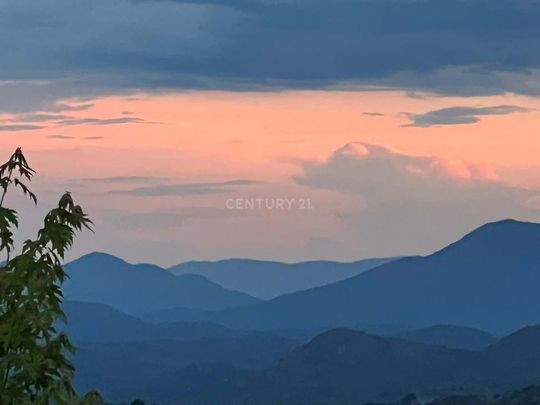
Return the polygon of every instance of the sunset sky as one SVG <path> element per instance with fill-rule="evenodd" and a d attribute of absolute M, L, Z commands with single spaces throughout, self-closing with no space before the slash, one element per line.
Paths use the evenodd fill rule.
<path fill-rule="evenodd" d="M 348 261 L 370 257 L 430 253 L 485 222 L 509 217 L 540 222 L 540 2 L 524 0 L 325 0 L 197 0 L 189 1 L 145 0 L 28 0 L 3 0 L 0 7 L 0 44 L 4 54 L 0 66 L 0 154 L 5 158 L 20 145 L 38 174 L 33 187 L 40 200 L 37 208 L 13 193 L 6 200 L 22 212 L 22 237 L 30 236 L 45 212 L 68 189 L 95 221 L 95 233 L 81 236 L 70 258 L 98 249 L 131 260 L 170 265 L 184 261 L 244 257 L 290 261 L 328 259 Z M 270 204 L 286 199 L 291 206 L 280 209 Z M 246 201 L 264 201 L 263 207 L 245 207 Z"/>

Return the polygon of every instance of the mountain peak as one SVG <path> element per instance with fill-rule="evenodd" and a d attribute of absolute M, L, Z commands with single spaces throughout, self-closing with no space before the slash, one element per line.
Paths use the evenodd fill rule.
<path fill-rule="evenodd" d="M 103 252 L 91 252 L 80 257 L 72 262 L 86 262 L 91 261 L 97 263 L 123 264 L 127 264 L 127 262 L 120 258 L 110 254 Z"/>
<path fill-rule="evenodd" d="M 256 302 L 254 298 L 245 294 L 227 290 L 216 284 L 209 281 L 202 276 L 191 276 L 177 277 L 160 267 L 147 264 L 131 264 L 117 257 L 105 253 L 95 252 L 84 256 L 66 265 L 70 277 L 63 286 L 63 291 L 67 299 L 89 302 L 103 303 L 124 312 L 136 315 L 162 309 L 184 307 L 195 309 L 214 310 Z"/>
<path fill-rule="evenodd" d="M 379 337 L 372 335 L 366 333 L 361 331 L 349 328 L 343 327 L 339 327 L 337 328 L 331 329 L 316 336 L 311 342 L 307 344 L 307 346 L 314 345 L 331 343 L 334 344 L 346 344 L 350 342 L 369 341 L 375 341 L 380 339 Z"/>
<path fill-rule="evenodd" d="M 489 222 L 477 228 L 465 236 L 474 235 L 479 233 L 490 232 L 497 232 L 520 231 L 529 230 L 538 231 L 540 228 L 540 224 L 538 223 L 523 221 L 507 218 L 509 219 L 498 220 L 500 221 Z"/>
<path fill-rule="evenodd" d="M 482 229 L 497 228 L 499 229 L 504 228 L 510 228 L 527 227 L 531 226 L 540 227 L 540 224 L 532 222 L 518 220 L 510 218 L 506 218 L 498 221 L 489 222 L 476 229 L 478 230 Z"/>
<path fill-rule="evenodd" d="M 503 220 L 487 223 L 475 229 L 447 247 L 436 253 L 438 254 L 449 253 L 457 249 L 461 250 L 474 251 L 478 253 L 489 251 L 494 254 L 512 249 L 513 250 L 530 251 L 530 249 L 536 250 L 537 246 L 540 246 L 540 224 L 538 223 L 520 221 L 513 219 L 505 219 Z"/>

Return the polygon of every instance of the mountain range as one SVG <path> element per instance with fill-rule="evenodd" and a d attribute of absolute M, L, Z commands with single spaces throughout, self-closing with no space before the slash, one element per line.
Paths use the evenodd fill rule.
<path fill-rule="evenodd" d="M 164 269 L 150 264 L 130 264 L 116 257 L 102 253 L 91 253 L 67 264 L 65 268 L 69 276 L 63 287 L 63 292 L 67 300 L 101 303 L 106 304 L 129 314 L 137 314 L 162 309 L 183 307 L 193 309 L 213 310 L 253 303 L 258 299 L 241 292 L 227 290 L 199 275 L 188 275 L 176 276 Z"/>
<path fill-rule="evenodd" d="M 319 287 L 285 295 L 273 299 L 226 310 L 201 313 L 197 318 L 209 320 L 231 327 L 254 329 L 357 327 L 363 328 L 375 325 L 391 325 L 403 329 L 421 328 L 439 324 L 459 325 L 482 329 L 495 334 L 505 334 L 526 325 L 540 322 L 540 298 L 537 287 L 540 283 L 540 224 L 505 220 L 482 226 L 446 248 L 425 257 L 406 257 L 382 265 L 351 278 Z"/>
<path fill-rule="evenodd" d="M 350 327 L 389 333 L 441 325 L 459 325 L 479 329 L 500 335 L 540 321 L 540 298 L 535 287 L 540 284 L 540 224 L 505 220 L 482 226 L 456 242 L 428 256 L 407 257 L 387 262 L 350 278 L 318 287 L 283 295 L 267 301 L 261 301 L 243 292 L 229 290 L 199 275 L 184 274 L 177 276 L 159 267 L 146 264 L 133 265 L 109 255 L 98 253 L 90 254 L 66 265 L 70 278 L 63 287 L 67 300 L 102 303 L 127 313 L 140 316 L 153 322 L 198 321 L 212 322 L 237 329 L 274 330 L 282 329 L 321 330 L 337 327 Z"/>
<path fill-rule="evenodd" d="M 110 400 L 138 397 L 163 404 L 247 404 L 267 405 L 326 404 L 339 405 L 389 401 L 397 401 L 409 392 L 414 392 L 422 399 L 475 392 L 488 395 L 537 382 L 540 377 L 540 325 L 522 329 L 481 350 L 463 350 L 415 342 L 406 339 L 378 336 L 351 329 L 339 328 L 322 333 L 307 343 L 295 346 L 292 342 L 267 335 L 245 337 L 241 339 L 211 338 L 188 341 L 157 341 L 82 345 L 76 358 L 77 384 L 82 390 L 97 386 Z"/>
<path fill-rule="evenodd" d="M 71 278 L 63 290 L 68 300 L 63 305 L 70 321 L 65 328 L 79 348 L 74 360 L 77 367 L 76 383 L 81 390 L 97 388 L 110 400 L 122 401 L 137 397 L 162 404 L 254 404 L 258 405 L 321 404 L 343 405 L 352 403 L 397 401 L 408 392 L 416 392 L 424 403 L 440 396 L 473 393 L 486 396 L 540 381 L 540 326 L 536 326 L 540 321 L 540 248 L 540 224 L 505 220 L 487 224 L 433 254 L 388 260 L 368 270 L 362 270 L 350 277 L 315 287 L 288 293 L 265 301 L 244 292 L 232 289 L 236 267 L 218 266 L 222 262 L 184 267 L 180 274 L 149 264 L 133 265 L 115 257 L 99 253 L 87 255 L 66 266 Z M 243 261 L 237 286 L 261 296 L 281 286 L 256 290 L 247 261 Z M 261 266 L 270 275 L 272 262 L 254 264 L 255 269 Z M 276 274 L 288 268 L 290 272 L 295 265 L 276 264 Z M 219 273 L 223 285 L 207 278 Z"/>
<path fill-rule="evenodd" d="M 301 369 L 295 347 L 306 348 L 310 356 L 320 356 L 309 361 L 309 368 L 329 367 L 334 360 L 337 367 L 346 370 L 346 366 L 338 363 L 349 357 L 353 364 L 367 364 L 368 358 L 358 360 L 347 348 L 343 358 L 326 351 L 350 344 L 365 348 L 365 353 L 372 353 L 376 358 L 384 352 L 374 346 L 374 342 L 384 347 L 399 344 L 395 350 L 409 354 L 404 361 L 421 361 L 434 366 L 433 353 L 445 354 L 442 360 L 449 365 L 456 363 L 454 372 L 458 373 L 461 366 L 469 368 L 468 363 L 455 360 L 461 359 L 464 351 L 455 348 L 482 348 L 497 341 L 495 337 L 481 331 L 457 326 L 441 325 L 419 330 L 401 332 L 397 337 L 381 336 L 343 329 L 320 333 L 306 330 L 303 336 L 297 331 L 284 330 L 268 332 L 237 330 L 206 322 L 149 323 L 102 304 L 67 301 L 63 306 L 69 322 L 62 327 L 78 347 L 75 357 L 77 385 L 82 391 L 97 387 L 108 399 L 117 400 L 138 396 L 165 403 L 175 403 L 180 396 L 190 403 L 200 403 L 204 397 L 211 403 L 217 399 L 212 395 L 230 395 L 234 398 L 255 397 L 276 384 L 281 385 L 282 373 Z M 528 339 L 511 337 L 502 339 L 502 347 L 494 357 L 500 357 L 518 371 L 520 365 L 527 364 L 524 356 L 516 361 L 512 360 L 512 347 L 517 338 L 523 352 L 535 345 L 536 328 L 527 328 L 520 333 Z M 190 384 L 175 382 L 170 379 L 182 377 Z M 409 381 L 405 381 L 395 394 L 400 395 Z M 235 384 L 221 386 L 220 381 L 231 381 Z M 524 379 L 522 370 L 515 384 Z M 396 368 L 396 375 L 404 371 Z M 223 392 L 233 386 L 234 391 Z M 419 368 L 415 362 L 411 367 Z M 350 337 L 344 340 L 342 334 Z"/>
<path fill-rule="evenodd" d="M 253 390 L 245 395 L 252 398 L 258 404 L 326 403 L 333 404 L 344 404 L 399 399 L 409 392 L 414 392 L 425 398 L 451 393 L 480 392 L 494 392 L 537 383 L 540 375 L 540 325 L 522 329 L 479 351 L 451 349 L 440 346 L 411 342 L 401 339 L 376 336 L 348 329 L 335 329 L 321 334 L 308 343 L 297 348 L 282 359 L 278 365 L 259 376 Z"/>
<path fill-rule="evenodd" d="M 146 322 L 136 317 L 121 312 L 107 305 L 103 304 L 73 301 L 65 301 L 62 307 L 68 319 L 67 323 L 62 323 L 58 325 L 59 330 L 66 331 L 75 343 L 118 342 L 136 342 L 150 340 L 168 339 L 175 340 L 190 340 L 204 338 L 215 338 L 238 337 L 255 333 L 251 332 L 231 329 L 214 323 L 206 322 L 188 322 L 154 323 Z"/>
<path fill-rule="evenodd" d="M 324 332 L 324 330 L 311 330 L 289 329 L 274 330 L 267 332 L 252 330 L 231 329 L 218 324 L 204 321 L 156 322 L 148 322 L 131 315 L 126 314 L 104 304 L 72 301 L 67 301 L 62 304 L 68 320 L 67 323 L 60 323 L 57 328 L 68 333 L 71 339 L 77 343 L 94 343 L 139 342 L 153 340 L 169 340 L 184 341 L 208 338 L 237 338 L 256 335 L 260 336 L 267 335 L 279 336 L 298 343 L 303 343 Z M 450 348 L 469 349 L 474 350 L 484 348 L 497 341 L 498 338 L 486 332 L 476 329 L 452 325 L 436 325 L 432 327 L 422 329 L 401 331 L 393 335 L 386 336 L 401 338 L 415 342 L 443 346 Z M 369 333 L 377 334 L 376 330 Z"/>
<path fill-rule="evenodd" d="M 368 270 L 395 259 L 389 258 L 387 259 L 367 259 L 349 263 L 326 261 L 312 261 L 288 264 L 280 262 L 243 259 L 230 259 L 213 262 L 203 261 L 193 261 L 180 264 L 169 269 L 175 275 L 192 274 L 198 274 L 228 289 L 242 291 L 261 299 L 269 299 L 285 294 L 320 286 L 352 277 Z"/>

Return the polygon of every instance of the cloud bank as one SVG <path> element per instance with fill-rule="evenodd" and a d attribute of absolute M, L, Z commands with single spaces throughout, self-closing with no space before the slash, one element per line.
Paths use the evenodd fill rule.
<path fill-rule="evenodd" d="M 316 189 L 332 190 L 358 197 L 358 210 L 342 214 L 343 222 L 357 236 L 359 256 L 385 252 L 399 246 L 399 251 L 393 253 L 428 252 L 430 246 L 434 249 L 459 236 L 465 230 L 487 222 L 509 217 L 527 219 L 536 218 L 536 214 L 528 202 L 536 193 L 532 191 L 502 184 L 490 167 L 446 160 L 430 156 L 414 156 L 381 146 L 362 143 L 350 143 L 337 150 L 326 161 L 305 163 L 302 174 L 294 179 L 298 184 Z"/>
<path fill-rule="evenodd" d="M 219 0 L 165 1 L 151 0 L 86 1 L 51 0 L 45 3 L 38 0 L 6 0 L 0 18 L 0 44 L 5 54 L 0 71 L 0 87 L 4 94 L 12 94 L 0 102 L 0 111 L 12 111 L 23 108 L 25 98 L 32 90 L 34 107 L 51 108 L 56 100 L 74 97 L 85 99 L 104 94 L 135 91 L 164 91 L 174 89 L 247 89 L 316 88 L 360 86 L 393 87 L 470 95 L 502 93 L 507 91 L 540 95 L 540 53 L 535 51 L 540 40 L 540 2 L 524 0 L 445 0 L 402 1 L 380 0 L 299 1 Z"/>

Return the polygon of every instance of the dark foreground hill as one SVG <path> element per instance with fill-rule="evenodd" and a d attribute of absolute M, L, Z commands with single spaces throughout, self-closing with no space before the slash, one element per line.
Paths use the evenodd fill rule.
<path fill-rule="evenodd" d="M 477 328 L 499 334 L 504 334 L 528 324 L 540 322 L 540 295 L 537 290 L 540 283 L 540 225 L 509 220 L 505 220 L 480 227 L 457 242 L 429 256 L 404 258 L 388 263 L 349 279 L 321 287 L 282 296 L 265 302 L 205 315 L 207 319 L 232 327 L 263 329 L 336 327 L 336 326 L 363 327 L 367 325 L 397 325 L 411 329 L 440 324 L 460 325 Z"/>
<path fill-rule="evenodd" d="M 278 366 L 268 371 L 264 378 L 264 387 L 268 390 L 263 397 L 258 397 L 257 401 L 265 404 L 280 403 L 293 404 L 301 402 L 312 403 L 344 404 L 398 398 L 411 391 L 429 395 L 435 395 L 446 392 L 464 392 L 477 387 L 485 370 L 486 363 L 481 352 L 464 351 L 431 345 L 425 345 L 400 339 L 375 336 L 347 329 L 336 329 L 317 336 L 309 343 L 299 347 L 282 359 Z"/>
<path fill-rule="evenodd" d="M 133 265 L 113 256 L 101 253 L 94 253 L 82 257 L 66 265 L 66 269 L 70 277 L 66 282 L 63 288 L 67 300 L 91 302 L 106 304 L 129 314 L 136 314 L 163 309 L 181 307 L 196 309 L 214 310 L 254 303 L 256 299 L 244 293 L 227 290 L 199 275 L 193 275 L 175 276 L 169 272 L 157 266 L 146 264 L 139 264 Z"/>
<path fill-rule="evenodd" d="M 188 274 L 198 274 L 228 289 L 246 292 L 251 295 L 263 299 L 269 299 L 281 295 L 320 286 L 352 277 L 368 270 L 396 259 L 369 259 L 348 263 L 325 261 L 312 261 L 289 264 L 280 262 L 240 259 L 228 259 L 214 262 L 194 261 L 180 264 L 171 268 L 170 271 L 177 275 Z"/>
<path fill-rule="evenodd" d="M 473 394 L 467 395 L 457 395 L 440 398 L 430 401 L 420 401 L 415 394 L 410 394 L 404 397 L 399 402 L 385 403 L 371 403 L 366 405 L 536 405 L 540 404 L 540 386 L 533 385 L 526 388 L 505 393 L 501 395 L 497 394 L 493 395 L 477 395 Z"/>
<path fill-rule="evenodd" d="M 162 403 L 177 404 L 184 402 L 198 404 L 209 398 L 216 404 L 231 398 L 223 395 L 223 389 L 236 386 L 237 382 L 248 381 L 262 369 L 272 367 L 296 345 L 295 341 L 268 334 L 253 334 L 230 338 L 203 338 L 188 340 L 148 340 L 136 342 L 98 343 L 80 343 L 74 361 L 76 372 L 75 380 L 77 388 L 83 391 L 91 387 L 97 388 L 107 400 L 118 401 L 138 397 Z M 216 383 L 221 388 L 215 389 Z"/>
<path fill-rule="evenodd" d="M 203 340 L 183 346 L 161 342 L 152 349 L 143 345 L 104 345 L 83 347 L 76 361 L 78 368 L 77 383 L 82 388 L 98 388 L 113 400 L 138 397 L 164 404 L 276 405 L 325 404 L 339 405 L 397 401 L 409 392 L 415 392 L 419 398 L 432 398 L 473 393 L 489 398 L 492 394 L 528 385 L 540 380 L 540 325 L 520 330 L 483 350 L 476 351 L 452 349 L 440 346 L 417 343 L 402 339 L 376 336 L 343 328 L 328 331 L 291 351 L 286 342 L 282 347 L 278 340 L 232 340 L 209 346 Z M 266 362 L 276 364 L 263 370 L 254 369 Z M 217 357 L 205 357 L 213 351 Z M 185 367 L 192 360 L 193 364 Z"/>
<path fill-rule="evenodd" d="M 336 329 L 325 333 L 293 351 L 264 376 L 270 387 L 281 390 L 273 399 L 287 403 L 326 401 L 333 404 L 390 399 L 397 399 L 409 392 L 415 392 L 424 398 L 438 396 L 450 393 L 493 393 L 531 384 L 540 381 L 540 325 L 521 329 L 483 350 L 477 351 L 450 349 L 438 346 L 415 343 L 393 338 L 385 338 L 345 329 Z M 265 395 L 271 397 L 272 388 Z"/>

